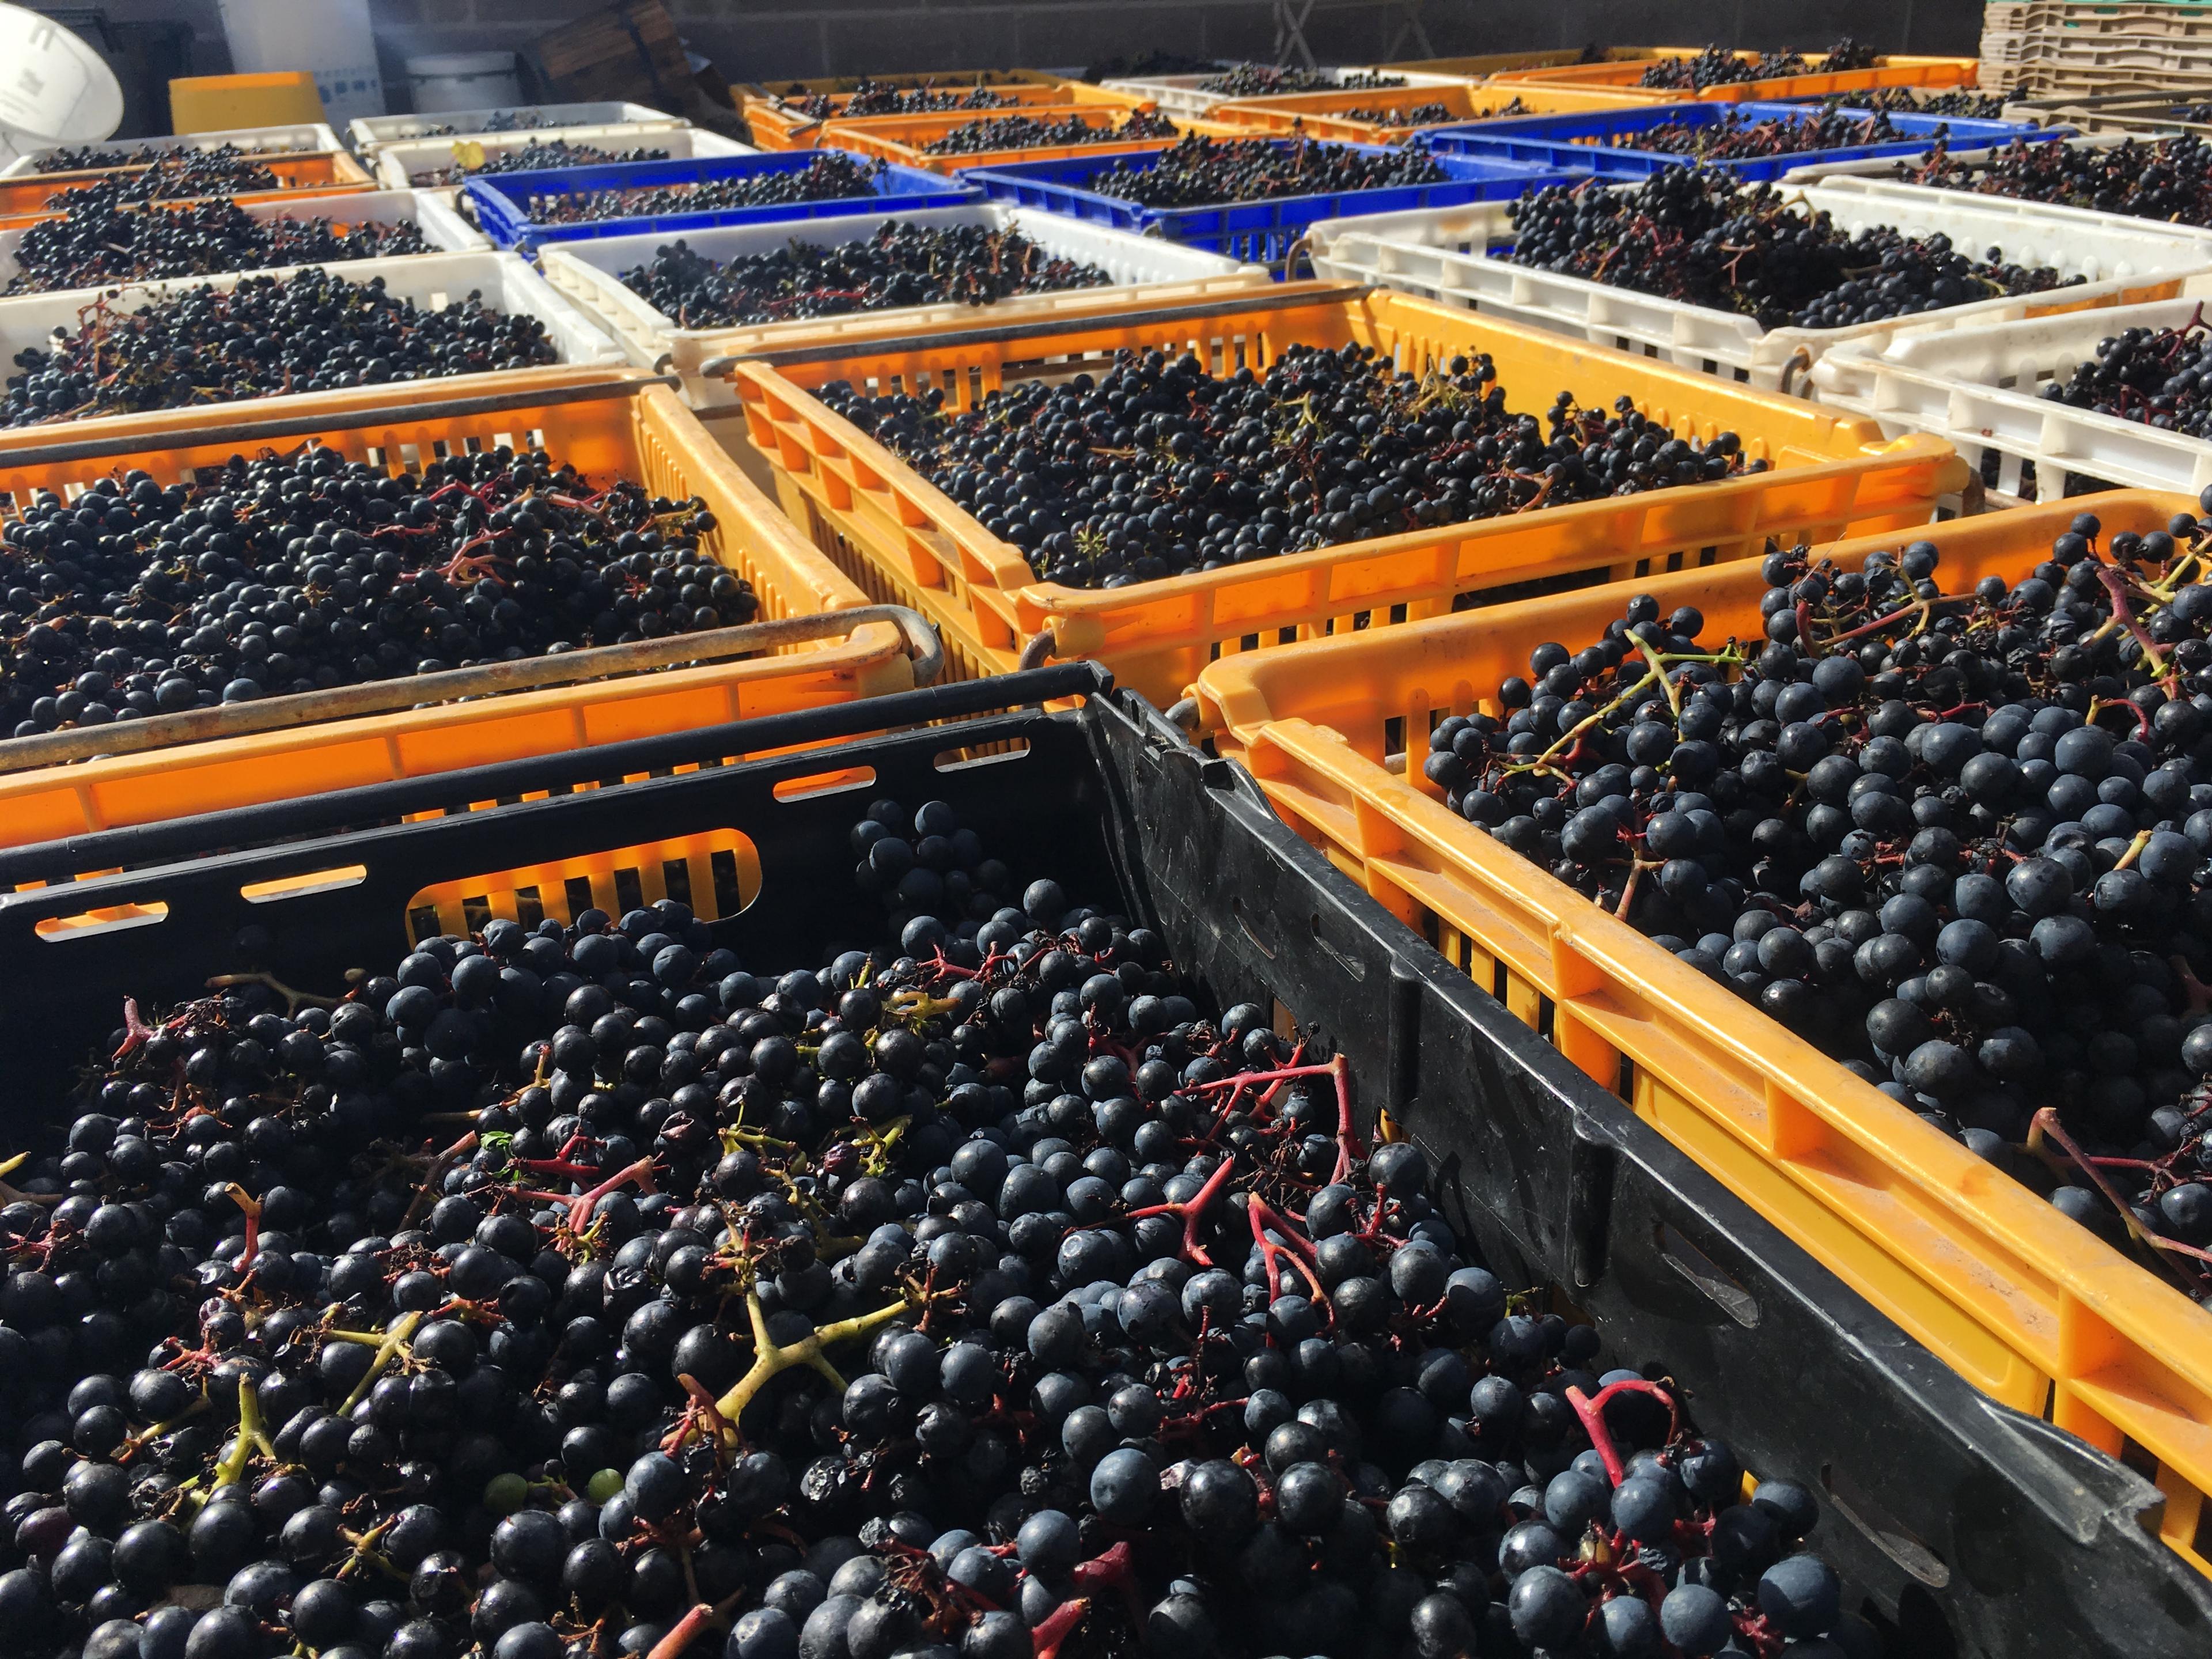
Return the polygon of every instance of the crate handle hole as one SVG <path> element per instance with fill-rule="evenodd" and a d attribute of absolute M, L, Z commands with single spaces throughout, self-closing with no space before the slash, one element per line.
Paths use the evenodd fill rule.
<path fill-rule="evenodd" d="M 166 920 L 170 911 L 166 902 L 156 901 L 149 903 L 105 907 L 66 916 L 45 918 L 35 923 L 34 933 L 46 942 L 65 942 L 159 924 Z"/>
<path fill-rule="evenodd" d="M 933 769 L 940 772 L 961 771 L 1026 759 L 1030 751 L 1030 744 L 1026 738 L 1013 738 L 981 750 L 955 749 L 941 751 L 933 758 Z"/>
<path fill-rule="evenodd" d="M 339 890 L 362 884 L 368 876 L 365 865 L 355 864 L 242 884 L 240 896 L 250 903 L 261 904 L 301 897 L 319 893 Z"/>
<path fill-rule="evenodd" d="M 1911 1577 L 1932 1589 L 1942 1589 L 1949 1583 L 1952 1572 L 1945 1562 L 1911 1533 L 1872 1495 L 1831 1465 L 1823 1464 L 1820 1473 L 1822 1485 L 1834 1508 L 1883 1553 Z"/>
<path fill-rule="evenodd" d="M 1672 1268 L 1693 1285 L 1733 1321 L 1746 1329 L 1757 1329 L 1762 1317 L 1757 1299 L 1669 1224 L 1662 1221 L 1656 1229 L 1655 1243 L 1661 1255 Z"/>
<path fill-rule="evenodd" d="M 773 798 L 780 802 L 787 803 L 868 788 L 875 783 L 877 775 L 873 767 L 861 766 L 786 779 L 776 782 L 772 788 Z"/>
<path fill-rule="evenodd" d="M 1246 916 L 1244 908 L 1240 896 L 1232 895 L 1232 910 L 1243 932 L 1252 945 L 1267 961 L 1273 962 L 1276 955 L 1274 949 L 1266 942 L 1262 933 L 1255 930 Z"/>

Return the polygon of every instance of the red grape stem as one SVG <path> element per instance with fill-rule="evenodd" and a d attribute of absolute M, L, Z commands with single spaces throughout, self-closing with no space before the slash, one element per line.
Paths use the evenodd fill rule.
<path fill-rule="evenodd" d="M 1280 1281 L 1278 1257 L 1286 1255 L 1312 1290 L 1314 1301 L 1334 1316 L 1333 1307 L 1307 1257 L 1311 1249 L 1290 1224 L 1255 1194 L 1247 1196 L 1246 1210 L 1253 1238 L 1262 1254 L 1271 1304 L 1279 1294 Z M 1272 1226 L 1288 1243 L 1277 1244 L 1267 1236 L 1266 1228 Z"/>
<path fill-rule="evenodd" d="M 112 1059 L 120 1060 L 149 1041 L 156 1033 L 155 1029 L 146 1024 L 143 1020 L 135 998 L 125 997 L 124 1004 L 125 1035 L 123 1042 L 115 1051 Z"/>
<path fill-rule="evenodd" d="M 1224 1156 L 1197 1194 L 1189 1200 L 1168 1202 L 1130 1212 L 1124 1219 L 1133 1221 L 1167 1215 L 1180 1217 L 1184 1224 L 1180 1252 L 1183 1259 L 1202 1268 L 1212 1268 L 1215 1265 L 1206 1251 L 1196 1240 L 1205 1212 L 1226 1183 L 1236 1163 L 1234 1153 Z"/>
<path fill-rule="evenodd" d="M 648 1651 L 647 1659 L 678 1659 L 708 1630 L 721 1626 L 747 1594 L 741 1590 L 716 1606 L 698 1601 Z"/>
<path fill-rule="evenodd" d="M 1671 1392 L 1659 1384 L 1641 1378 L 1614 1382 L 1603 1387 L 1594 1398 L 1584 1395 L 1578 1386 L 1570 1385 L 1565 1394 L 1602 1460 L 1612 1485 L 1618 1487 L 1625 1478 L 1625 1466 L 1602 1415 L 1602 1407 L 1611 1398 L 1626 1394 L 1644 1394 L 1661 1400 L 1668 1407 L 1670 1419 L 1668 1443 L 1678 1437 L 1680 1428 L 1679 1407 Z"/>
<path fill-rule="evenodd" d="M 1033 1651 L 1036 1659 L 1055 1659 L 1061 1644 L 1071 1637 L 1089 1607 L 1089 1598 L 1074 1597 L 1062 1603 L 1034 1628 L 1031 1633 Z"/>
<path fill-rule="evenodd" d="M 2056 1163 L 2042 1144 L 2047 1139 L 2057 1144 L 2071 1161 L 2083 1171 L 2118 1212 L 2133 1243 L 2153 1250 L 2185 1255 L 2212 1265 L 2212 1253 L 2151 1232 L 2142 1225 L 2133 1211 L 2104 1175 L 2097 1161 L 2085 1155 L 2064 1128 L 2055 1108 L 2043 1107 L 2033 1115 L 2027 1146 L 2028 1151 L 2049 1163 Z"/>

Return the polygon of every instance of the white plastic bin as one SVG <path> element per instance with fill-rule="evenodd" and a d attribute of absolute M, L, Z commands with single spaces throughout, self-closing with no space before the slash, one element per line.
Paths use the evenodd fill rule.
<path fill-rule="evenodd" d="M 535 315 L 542 321 L 564 365 L 618 364 L 623 356 L 606 333 L 551 289 L 533 268 L 518 255 L 486 249 L 476 252 L 330 263 L 318 268 L 359 284 L 383 277 L 387 294 L 434 309 L 479 291 L 485 304 L 503 313 Z M 56 292 L 0 300 L 0 359 L 9 362 L 27 346 L 48 347 L 55 328 L 76 329 L 83 309 L 104 295 L 110 309 L 128 313 L 163 295 L 206 287 L 226 291 L 250 276 L 288 276 L 306 267 L 289 267 L 270 271 L 240 272 Z M 422 385 L 452 386 L 485 375 L 430 382 L 393 381 L 394 389 Z"/>
<path fill-rule="evenodd" d="M 1108 80 L 1098 83 L 1104 88 L 1152 100 L 1164 114 L 1191 118 L 1202 117 L 1215 106 L 1228 100 L 1250 101 L 1250 95 L 1200 91 L 1200 82 L 1213 78 L 1213 74 L 1183 75 Z M 1392 69 L 1383 65 L 1328 67 L 1318 72 L 1339 78 L 1352 75 L 1382 74 L 1402 81 L 1402 87 L 1376 88 L 1383 99 L 1408 88 L 1468 85 L 1470 77 Z"/>
<path fill-rule="evenodd" d="M 2044 386 L 2070 378 L 2076 364 L 2094 359 L 2100 342 L 2130 328 L 2184 329 L 2202 319 L 2212 296 L 2212 273 L 2188 279 L 2176 298 L 2141 305 L 2033 318 L 1988 326 L 1900 335 L 1885 343 L 1856 343 L 1828 354 L 1813 372 L 1820 399 L 1876 418 L 1891 435 L 1927 431 L 1947 438 L 2002 495 L 2052 501 L 2065 495 L 2069 473 L 2118 486 L 2197 493 L 2212 483 L 2212 442 L 2107 414 L 2081 410 L 2039 396 Z M 2033 482 L 2023 484 L 2022 463 L 2033 463 Z"/>
<path fill-rule="evenodd" d="M 240 74 L 306 70 L 313 72 L 327 118 L 334 122 L 385 113 L 386 104 L 368 0 L 217 0 L 233 71 Z"/>
<path fill-rule="evenodd" d="M 681 376 L 684 397 L 696 408 L 730 405 L 737 400 L 726 380 L 702 378 L 698 367 L 710 357 L 773 348 L 797 338 L 866 331 L 878 340 L 884 330 L 902 325 L 922 330 L 986 314 L 996 320 L 1113 302 L 1169 302 L 1270 284 L 1265 267 L 1236 263 L 1224 256 L 1040 210 L 991 203 L 908 211 L 896 216 L 902 222 L 941 228 L 976 224 L 1018 229 L 1052 252 L 1098 264 L 1115 278 L 1113 286 L 1012 297 L 988 307 L 943 303 L 750 326 L 685 330 L 622 283 L 619 273 L 647 264 L 660 247 L 682 240 L 701 256 L 720 261 L 779 249 L 793 240 L 825 241 L 832 226 L 845 229 L 844 240 L 865 238 L 883 222 L 875 218 L 728 227 L 548 244 L 542 257 L 545 280 L 611 329 L 635 365 Z"/>
<path fill-rule="evenodd" d="M 13 178 L 59 170 L 50 158 L 66 149 L 92 149 L 125 156 L 125 165 L 143 165 L 157 155 L 180 149 L 210 150 L 231 146 L 248 155 L 286 155 L 335 152 L 343 148 L 332 128 L 326 124 L 303 124 L 291 126 L 269 126 L 107 141 L 94 145 L 38 148 L 23 155 L 0 172 L 0 178 Z"/>
<path fill-rule="evenodd" d="M 2212 269 L 2212 231 L 1957 192 L 1935 191 L 1830 174 L 1818 185 L 1788 187 L 1811 210 L 1829 212 L 1845 234 L 1882 224 L 1917 237 L 1942 233 L 1978 257 L 1996 246 L 2007 259 L 2086 277 L 2082 285 L 2045 295 L 1993 298 L 1928 313 L 1838 329 L 1763 328 L 1752 318 L 1516 264 L 1493 252 L 1511 245 L 1510 204 L 1496 203 L 1323 222 L 1308 232 L 1314 270 L 1323 277 L 1372 283 L 1589 341 L 1628 349 L 1768 389 L 1813 396 L 1805 373 L 1827 352 L 1849 341 L 1884 341 L 1903 331 L 1993 323 L 2066 307 L 2111 307 L 2170 297 L 2187 276 Z"/>
<path fill-rule="evenodd" d="M 510 153 L 532 144 L 560 141 L 619 154 L 641 149 L 666 150 L 671 159 L 756 155 L 754 148 L 704 129 L 688 126 L 654 129 L 626 124 L 409 140 L 387 143 L 377 152 L 374 165 L 378 183 L 387 188 L 449 188 L 453 186 L 414 184 L 415 177 L 453 166 L 456 145 L 477 145 L 489 156 Z"/>
<path fill-rule="evenodd" d="M 517 56 L 511 51 L 422 55 L 406 59 L 411 102 L 416 113 L 428 113 L 520 102 L 521 96 Z"/>
<path fill-rule="evenodd" d="M 307 197 L 243 204 L 240 210 L 258 220 L 330 218 L 343 223 L 413 222 L 418 223 L 425 239 L 437 252 L 489 250 L 490 241 L 459 218 L 451 204 L 450 192 L 370 191 L 338 197 Z M 15 252 L 27 228 L 0 229 L 0 289 L 16 271 Z M 424 254 L 373 262 L 343 262 L 347 264 L 373 263 L 387 267 Z M 209 281 L 213 277 L 175 280 Z"/>
<path fill-rule="evenodd" d="M 357 118 L 349 125 L 348 137 L 356 153 L 367 158 L 389 144 L 428 137 L 465 137 L 505 131 L 543 132 L 553 129 L 578 126 L 640 125 L 669 128 L 690 126 L 688 118 L 626 101 L 596 100 L 541 105 L 521 105 Z M 501 126 L 494 124 L 518 119 L 528 120 L 528 127 Z"/>

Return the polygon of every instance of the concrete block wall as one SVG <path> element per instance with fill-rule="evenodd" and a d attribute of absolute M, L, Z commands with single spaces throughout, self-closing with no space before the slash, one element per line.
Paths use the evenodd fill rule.
<path fill-rule="evenodd" d="M 731 80 L 766 81 L 827 75 L 1014 66 L 1068 68 L 1155 49 L 1265 60 L 1273 54 L 1273 11 L 1265 0 L 667 0 L 692 48 L 711 58 Z M 1979 0 L 1800 0 L 1787 8 L 1730 0 L 1428 0 L 1422 18 L 1437 55 L 1571 47 L 1598 42 L 1821 47 L 1844 33 L 1887 51 L 1974 54 L 1982 21 Z M 392 107 L 404 106 L 404 58 L 420 53 L 503 48 L 526 52 L 535 37 L 594 7 L 594 0 L 371 0 Z M 1321 0 L 1306 34 L 1322 61 L 1370 62 L 1391 55 L 1401 14 L 1385 5 Z M 112 16 L 182 19 L 193 23 L 198 72 L 221 73 L 228 62 L 216 0 L 101 0 Z"/>

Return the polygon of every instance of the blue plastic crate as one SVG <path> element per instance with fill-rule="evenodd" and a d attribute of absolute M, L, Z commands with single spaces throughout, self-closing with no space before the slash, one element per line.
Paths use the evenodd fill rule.
<path fill-rule="evenodd" d="M 1175 209 L 1151 208 L 1085 188 L 1089 180 L 1118 166 L 1142 167 L 1156 161 L 1163 150 L 1029 162 L 963 171 L 957 176 L 997 199 L 1146 234 L 1279 269 L 1293 245 L 1309 226 L 1328 219 L 1518 198 L 1524 193 L 1588 175 L 1590 168 L 1572 159 L 1565 166 L 1540 166 L 1489 156 L 1439 155 L 1435 158 L 1450 176 L 1444 181 Z M 1340 147 L 1376 155 L 1390 153 L 1382 146 L 1346 145 Z M 1301 141 L 1271 141 L 1285 150 Z"/>
<path fill-rule="evenodd" d="M 882 211 L 889 204 L 907 210 L 962 205 L 977 198 L 975 189 L 933 173 L 889 164 L 875 177 L 873 194 L 752 207 L 711 209 L 574 223 L 542 223 L 529 218 L 528 204 L 533 197 L 699 183 L 747 174 L 802 171 L 825 152 L 808 151 L 608 164 L 473 177 L 465 184 L 482 231 L 499 247 L 754 223 L 836 217 Z"/>
<path fill-rule="evenodd" d="M 1750 122 L 1772 118 L 1802 121 L 1818 113 L 1818 106 L 1805 103 L 1718 101 L 1713 100 L 1504 118 L 1435 129 L 1419 135 L 1419 142 L 1437 155 L 1488 157 L 1575 170 L 1613 179 L 1640 179 L 1696 158 L 1632 148 L 1613 143 L 1672 122 L 1695 126 L 1717 125 L 1733 114 Z M 2044 140 L 2070 135 L 2073 129 L 1891 112 L 1888 119 L 1910 139 L 1709 163 L 1750 182 L 1775 179 L 1796 167 L 1883 156 L 1913 157 L 1924 152 L 1940 130 L 1948 130 L 1954 151 L 2008 143 L 2017 138 Z M 1850 119 L 1870 119 L 1871 110 L 1844 108 L 1838 112 Z"/>

